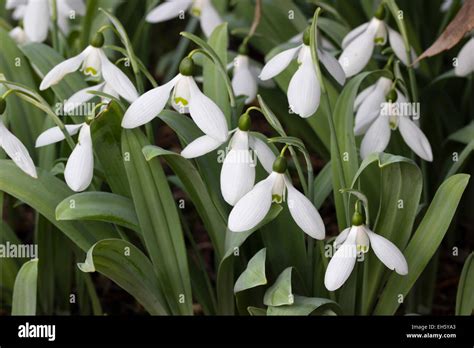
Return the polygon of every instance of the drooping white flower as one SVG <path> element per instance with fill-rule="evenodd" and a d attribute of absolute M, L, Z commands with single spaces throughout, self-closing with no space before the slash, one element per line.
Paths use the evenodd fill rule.
<path fill-rule="evenodd" d="M 248 96 L 247 97 L 244 103 L 248 104 L 252 102 L 255 98 L 257 94 L 258 86 L 258 82 L 257 77 L 252 70 L 249 57 L 246 55 L 240 54 L 234 59 L 233 68 L 233 72 L 232 85 L 234 92 L 235 96 L 242 95 Z"/>
<path fill-rule="evenodd" d="M 325 226 L 317 210 L 309 200 L 293 186 L 290 180 L 285 176 L 286 164 L 282 166 L 275 164 L 282 161 L 282 157 L 279 157 L 275 162 L 272 173 L 265 179 L 256 184 L 253 189 L 246 194 L 239 200 L 230 213 L 228 223 L 228 228 L 234 232 L 243 232 L 251 229 L 257 226 L 265 217 L 270 209 L 272 202 L 280 203 L 284 201 L 287 193 L 286 199 L 290 213 L 297 225 L 307 234 L 313 238 L 322 239 L 325 237 Z"/>
<path fill-rule="evenodd" d="M 138 98 L 138 94 L 133 84 L 125 74 L 107 58 L 102 48 L 90 45 L 79 54 L 60 63 L 50 70 L 43 79 L 40 85 L 40 90 L 44 90 L 58 83 L 68 74 L 80 69 L 86 75 L 96 77 L 102 76 L 109 86 L 113 86 L 114 90 L 127 101 L 132 102 Z"/>
<path fill-rule="evenodd" d="M 67 162 L 64 173 L 65 180 L 67 184 L 73 191 L 78 192 L 84 191 L 91 184 L 93 177 L 94 159 L 90 126 L 86 123 L 80 123 L 82 124 L 66 125 L 66 131 L 71 135 L 79 134 L 78 141 Z M 36 148 L 55 143 L 64 140 L 65 136 L 59 127 L 53 127 L 40 134 L 36 141 Z"/>
<path fill-rule="evenodd" d="M 319 106 L 321 90 L 320 85 L 312 59 L 309 44 L 309 38 L 305 37 L 303 44 L 299 46 L 285 50 L 272 57 L 265 65 L 259 77 L 262 80 L 267 80 L 272 78 L 279 74 L 288 67 L 292 60 L 296 57 L 299 67 L 291 79 L 287 90 L 288 102 L 291 110 L 300 116 L 306 118 L 314 114 Z M 318 58 L 328 71 L 340 84 L 344 84 L 345 80 L 345 75 L 337 60 L 329 53 L 319 48 L 318 48 Z"/>
<path fill-rule="evenodd" d="M 271 173 L 275 156 L 267 144 L 249 132 L 250 122 L 248 115 L 244 114 L 239 121 L 239 127 L 231 133 L 235 132 L 230 138 L 229 143 L 223 163 L 220 176 L 221 191 L 224 199 L 229 205 L 234 205 L 247 193 L 254 187 L 256 169 L 255 171 L 256 162 L 252 152 L 253 151 L 266 171 Z M 182 156 L 189 159 L 198 157 L 208 153 L 223 145 L 206 134 L 198 138 L 186 146 L 181 153 Z"/>
<path fill-rule="evenodd" d="M 209 37 L 217 26 L 223 22 L 221 18 L 210 0 L 166 0 L 165 2 L 159 5 L 149 12 L 146 18 L 146 22 L 155 23 L 166 21 L 176 17 L 184 18 L 184 13 L 189 9 L 191 14 L 199 18 L 200 22 L 201 28 L 205 35 Z"/>
<path fill-rule="evenodd" d="M 181 113 L 189 113 L 196 125 L 200 128 L 202 132 L 211 137 L 216 142 L 221 144 L 227 140 L 228 134 L 228 129 L 227 122 L 223 113 L 217 105 L 209 98 L 201 92 L 194 79 L 191 72 L 186 72 L 180 67 L 180 73 L 170 81 L 145 93 L 132 103 L 126 112 L 122 121 L 122 127 L 127 128 L 136 128 L 151 121 L 155 117 L 163 110 L 171 96 L 171 104 L 175 110 Z M 184 60 L 192 66 L 192 60 L 186 57 Z"/>
<path fill-rule="evenodd" d="M 339 62 L 348 78 L 357 74 L 366 66 L 372 56 L 375 45 L 385 45 L 388 36 L 389 43 L 395 54 L 406 66 L 409 61 L 404 44 L 403 39 L 399 33 L 391 28 L 381 19 L 374 17 L 370 21 L 359 26 L 354 29 L 346 35 L 342 42 L 343 52 L 339 58 Z M 416 55 L 412 47 L 411 52 L 411 61 L 416 60 Z"/>
<path fill-rule="evenodd" d="M 363 159 L 372 153 L 381 152 L 385 150 L 389 143 L 391 135 L 391 130 L 395 130 L 398 128 L 405 142 L 418 156 L 427 161 L 433 161 L 432 150 L 429 141 L 416 123 L 410 119 L 410 115 L 405 115 L 401 112 L 404 108 L 407 99 L 400 91 L 396 91 L 396 97 L 393 102 L 385 102 L 387 96 L 390 91 L 392 82 L 389 79 L 382 77 L 373 85 L 362 91 L 356 99 L 355 103 L 355 107 L 357 111 L 355 122 L 354 131 L 357 136 L 365 133 L 361 143 L 360 154 Z"/>
<path fill-rule="evenodd" d="M 474 36 L 467 41 L 467 42 L 462 48 L 459 53 L 457 59 L 457 63 L 455 66 L 455 73 L 457 76 L 461 76 L 465 77 L 474 72 Z"/>
<path fill-rule="evenodd" d="M 96 95 L 89 92 L 102 92 L 107 94 L 118 99 L 119 95 L 114 89 L 114 88 L 104 81 L 104 82 L 98 84 L 93 86 L 87 87 L 76 92 L 68 99 L 64 103 L 64 110 L 65 114 L 69 114 L 73 112 L 77 108 L 96 96 Z M 101 97 L 101 102 L 106 103 L 110 102 L 109 98 Z"/>
<path fill-rule="evenodd" d="M 378 258 L 385 266 L 401 275 L 408 275 L 408 266 L 405 258 L 399 249 L 391 242 L 385 238 L 373 232 L 366 226 L 366 225 L 363 224 L 359 225 L 354 225 L 341 232 L 334 242 L 334 246 L 337 250 L 329 262 L 325 275 L 324 284 L 329 291 L 334 291 L 340 288 L 346 281 L 349 277 L 354 267 L 358 255 L 368 252 L 370 244 L 374 252 Z"/>
<path fill-rule="evenodd" d="M 9 36 L 19 45 L 23 45 L 28 43 L 31 41 L 30 40 L 23 29 L 20 27 L 15 27 L 9 32 Z"/>
<path fill-rule="evenodd" d="M 33 178 L 37 178 L 37 174 L 35 166 L 32 159 L 29 154 L 27 149 L 15 135 L 13 135 L 3 123 L 0 118 L 0 146 L 5 152 L 21 170 Z"/>
<path fill-rule="evenodd" d="M 23 20 L 23 24 L 25 32 L 29 40 L 35 42 L 42 42 L 46 40 L 50 23 L 52 10 L 51 7 L 52 3 L 48 0 L 7 0 L 6 5 L 6 9 L 13 10 L 12 18 L 16 20 Z M 69 24 L 70 16 L 73 14 L 85 15 L 85 5 L 83 0 L 62 0 L 56 2 L 57 6 L 57 15 L 59 28 L 66 34 L 69 32 Z"/>

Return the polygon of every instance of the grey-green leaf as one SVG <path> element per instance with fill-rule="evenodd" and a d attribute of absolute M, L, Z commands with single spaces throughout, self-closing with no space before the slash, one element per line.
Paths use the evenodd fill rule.
<path fill-rule="evenodd" d="M 242 291 L 262 285 L 268 284 L 265 273 L 266 248 L 263 248 L 252 257 L 249 261 L 247 267 L 237 280 L 234 287 L 234 293 Z"/>

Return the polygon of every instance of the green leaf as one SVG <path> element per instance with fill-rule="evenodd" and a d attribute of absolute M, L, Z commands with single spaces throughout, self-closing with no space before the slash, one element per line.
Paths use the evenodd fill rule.
<path fill-rule="evenodd" d="M 319 173 L 316 177 L 314 181 L 314 204 L 317 209 L 320 209 L 323 203 L 330 194 L 332 190 L 332 181 L 331 162 L 328 162 Z"/>
<path fill-rule="evenodd" d="M 472 315 L 474 308 L 474 253 L 471 253 L 466 260 L 463 267 L 460 278 L 457 292 L 456 301 L 456 306 L 455 315 Z"/>
<path fill-rule="evenodd" d="M 105 275 L 133 296 L 151 315 L 162 315 L 169 314 L 165 300 L 159 286 L 153 266 L 148 258 L 137 248 L 132 244 L 120 239 L 106 239 L 100 241 L 92 246 L 87 252 L 86 262 L 78 264 L 79 269 L 84 272 L 93 272 L 97 271 Z"/>
<path fill-rule="evenodd" d="M 139 225 L 133 202 L 128 198 L 114 194 L 105 192 L 83 192 L 68 197 L 58 204 L 56 208 L 56 219 L 60 221 L 81 220 L 101 221 L 116 224 L 133 230 L 140 233 Z"/>
<path fill-rule="evenodd" d="M 4 304 L 11 305 L 13 288 L 16 276 L 20 268 L 22 260 L 14 258 L 0 257 L 0 305 Z M 16 235 L 6 223 L 3 219 L 0 223 L 0 245 L 7 245 L 8 243 L 17 245 L 22 244 Z"/>
<path fill-rule="evenodd" d="M 294 296 L 292 293 L 292 286 L 291 281 L 292 267 L 288 267 L 280 274 L 274 284 L 270 287 L 269 287 L 265 293 L 263 301 L 265 305 L 270 306 L 275 306 L 290 305 L 294 303 Z"/>
<path fill-rule="evenodd" d="M 466 174 L 457 174 L 444 181 L 437 191 L 424 217 L 404 252 L 408 265 L 409 273 L 405 276 L 401 276 L 394 272 L 389 277 L 386 287 L 382 293 L 375 309 L 374 314 L 381 315 L 389 315 L 394 314 L 400 304 L 398 301 L 399 295 L 406 296 L 439 246 L 449 226 L 454 215 L 462 195 L 468 183 L 470 176 Z"/>
<path fill-rule="evenodd" d="M 42 112 L 26 102 L 22 100 L 17 96 L 12 95 L 7 98 L 7 108 L 5 112 L 11 125 L 12 131 L 25 145 L 35 160 L 35 140 L 42 128 L 44 117 Z M 36 90 L 36 83 L 34 79 L 32 70 L 25 57 L 11 38 L 6 30 L 0 27 L 0 40 L 1 44 L 0 59 L 0 75 L 4 75 L 5 79 L 19 82 L 27 86 Z"/>
<path fill-rule="evenodd" d="M 219 214 L 199 173 L 191 163 L 177 153 L 165 150 L 159 147 L 150 145 L 143 148 L 143 154 L 148 162 L 155 157 L 160 156 L 164 157 L 167 162 L 170 166 L 175 174 L 179 177 L 187 193 L 193 202 L 209 234 L 215 250 L 217 254 L 217 259 L 220 260 L 224 253 L 224 249 L 226 225 L 226 220 Z"/>
<path fill-rule="evenodd" d="M 274 306 L 269 306 L 267 310 L 267 315 L 270 316 L 307 316 L 315 311 L 324 307 L 338 308 L 338 306 L 335 302 L 328 299 L 322 298 L 307 297 L 295 295 L 294 298 L 294 303 L 290 305 Z"/>
<path fill-rule="evenodd" d="M 242 291 L 262 285 L 267 284 L 267 280 L 265 274 L 265 270 L 266 248 L 263 248 L 252 257 L 249 261 L 247 267 L 237 280 L 234 287 L 234 293 Z"/>
<path fill-rule="evenodd" d="M 449 140 L 460 142 L 465 144 L 469 144 L 474 138 L 474 122 L 471 122 L 470 124 L 457 131 L 449 136 L 448 139 Z"/>
<path fill-rule="evenodd" d="M 186 250 L 180 221 L 176 205 L 165 175 L 158 159 L 146 161 L 141 149 L 149 144 L 145 136 L 138 128 L 134 130 L 123 130 L 122 137 L 122 147 L 124 155 L 130 160 L 125 160 L 125 166 L 140 227 L 148 251 L 172 314 L 192 314 L 192 297 Z M 184 294 L 184 301 L 180 300 Z"/>
<path fill-rule="evenodd" d="M 227 119 L 228 124 L 230 124 L 231 113 L 228 93 L 226 89 L 226 84 L 225 79 L 221 76 L 221 72 L 216 67 L 215 63 L 211 60 L 206 58 L 203 62 L 203 90 L 204 94 L 213 100 L 223 112 Z M 228 40 L 228 36 L 227 23 L 223 23 L 215 28 L 208 41 L 209 46 L 213 49 L 219 58 L 220 62 L 225 66 L 227 65 L 228 57 L 227 58 Z"/>
<path fill-rule="evenodd" d="M 266 311 L 265 309 L 251 306 L 247 307 L 247 310 L 251 316 L 266 316 Z"/>
<path fill-rule="evenodd" d="M 12 310 L 12 315 L 36 315 L 37 291 L 38 259 L 34 259 L 27 262 L 20 268 L 15 281 L 13 293 Z"/>
<path fill-rule="evenodd" d="M 24 202 L 44 216 L 66 235 L 78 246 L 85 251 L 87 250 L 100 239 L 116 237 L 116 233 L 110 225 L 97 222 L 56 221 L 55 209 L 58 204 L 73 193 L 64 183 L 46 171 L 37 167 L 38 179 L 35 179 L 25 174 L 13 163 L 7 160 L 0 160 L 0 190 L 9 194 Z"/>

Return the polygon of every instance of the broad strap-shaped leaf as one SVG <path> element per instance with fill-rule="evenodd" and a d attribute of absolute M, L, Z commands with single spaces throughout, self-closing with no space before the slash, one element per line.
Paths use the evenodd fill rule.
<path fill-rule="evenodd" d="M 103 274 L 112 280 L 129 293 L 152 315 L 162 315 L 169 314 L 169 310 L 166 304 L 166 301 L 161 291 L 153 266 L 148 258 L 136 247 L 132 244 L 123 240 L 117 239 L 104 239 L 95 244 L 88 250 L 86 260 L 82 263 L 78 264 L 79 269 L 84 272 L 93 272 L 97 271 Z"/>
<path fill-rule="evenodd" d="M 404 252 L 408 265 L 408 275 L 401 276 L 394 272 L 389 277 L 386 287 L 382 293 L 375 309 L 374 314 L 381 315 L 389 315 L 394 314 L 400 304 L 399 299 L 399 295 L 406 296 L 438 248 L 448 228 L 455 213 L 463 193 L 468 183 L 470 176 L 466 174 L 457 174 L 444 181 L 437 191 L 424 217 Z"/>
<path fill-rule="evenodd" d="M 12 310 L 12 315 L 36 315 L 37 293 L 38 259 L 34 259 L 23 264 L 18 273 L 15 281 L 13 293 Z"/>
<path fill-rule="evenodd" d="M 266 285 L 267 281 L 265 274 L 266 249 L 264 247 L 252 257 L 249 261 L 247 267 L 237 280 L 234 287 L 234 293 L 242 291 L 262 285 Z"/>
<path fill-rule="evenodd" d="M 122 147 L 127 175 L 139 223 L 148 253 L 152 261 L 165 297 L 173 314 L 192 314 L 192 297 L 186 250 L 180 221 L 175 202 L 166 177 L 158 159 L 146 161 L 141 149 L 149 144 L 145 136 L 138 128 L 134 130 L 122 130 Z"/>
<path fill-rule="evenodd" d="M 83 192 L 68 197 L 56 206 L 56 219 L 61 221 L 80 220 L 102 221 L 119 225 L 133 230 L 140 233 L 138 220 L 132 200 L 128 198 L 111 193 L 103 192 Z"/>
<path fill-rule="evenodd" d="M 460 278 L 457 293 L 456 302 L 456 306 L 455 315 L 472 315 L 474 310 L 474 253 L 471 253 L 467 258 L 464 264 Z"/>

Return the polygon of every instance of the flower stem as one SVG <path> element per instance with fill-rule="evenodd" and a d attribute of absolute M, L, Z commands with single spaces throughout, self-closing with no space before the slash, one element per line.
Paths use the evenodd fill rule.
<path fill-rule="evenodd" d="M 59 45 L 59 33 L 58 35 L 59 30 L 58 26 L 57 5 L 57 0 L 51 0 L 52 7 L 51 5 L 52 13 L 51 12 L 52 27 L 52 41 L 53 47 L 56 51 L 60 52 Z"/>

